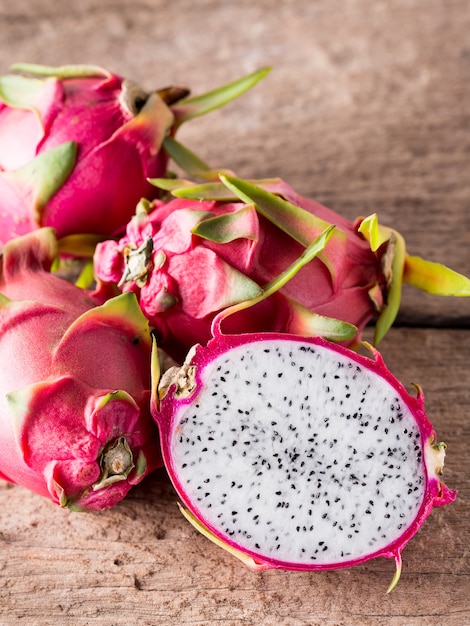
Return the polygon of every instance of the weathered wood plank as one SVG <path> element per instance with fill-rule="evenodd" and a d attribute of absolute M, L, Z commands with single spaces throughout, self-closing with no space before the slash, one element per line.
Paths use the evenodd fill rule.
<path fill-rule="evenodd" d="M 470 498 L 468 478 L 470 468 L 468 455 L 470 390 L 469 377 L 470 332 L 466 331 L 394 329 L 383 343 L 382 352 L 391 369 L 404 382 L 419 382 L 424 386 L 428 413 L 440 437 L 448 442 L 445 481 L 460 492 L 455 504 L 436 510 L 404 552 L 403 578 L 391 596 L 385 593 L 394 570 L 393 562 L 383 559 L 346 570 L 315 573 L 269 571 L 255 574 L 194 531 L 177 511 L 175 495 L 163 472 L 156 473 L 131 492 L 127 499 L 108 512 L 83 514 L 64 511 L 19 487 L 0 484 L 0 625 L 25 624 L 37 626 L 53 626 L 67 622 L 74 625 L 99 624 L 109 626 L 134 624 L 255 624 L 355 626 L 442 626 L 462 626 L 469 618 L 470 563 L 468 559 Z"/>
<path fill-rule="evenodd" d="M 257 88 L 223 111 L 190 123 L 179 135 L 214 166 L 230 167 L 244 177 L 281 176 L 306 195 L 311 196 L 351 218 L 377 211 L 382 221 L 399 229 L 406 237 L 410 252 L 443 262 L 470 276 L 470 50 L 467 43 L 470 26 L 470 4 L 465 0 L 416 0 L 379 3 L 368 0 L 343 1 L 330 0 L 278 2 L 274 11 L 270 1 L 225 3 L 207 0 L 168 2 L 145 0 L 138 3 L 85 0 L 70 7 L 47 0 L 10 2 L 0 1 L 1 62 L 3 70 L 18 59 L 51 64 L 86 61 L 101 64 L 153 88 L 176 82 L 190 86 L 194 92 L 202 92 L 267 64 L 274 70 Z M 405 323 L 470 325 L 470 299 L 451 300 L 423 297 L 413 290 L 406 293 L 401 320 Z"/>

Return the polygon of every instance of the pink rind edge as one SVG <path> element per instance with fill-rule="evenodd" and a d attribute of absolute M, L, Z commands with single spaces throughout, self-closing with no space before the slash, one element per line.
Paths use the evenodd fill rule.
<path fill-rule="evenodd" d="M 206 520 L 192 504 L 176 475 L 169 450 L 172 431 L 172 419 L 177 411 L 173 409 L 174 401 L 173 397 L 174 385 L 172 385 L 161 402 L 160 410 L 153 415 L 160 432 L 164 463 L 174 487 L 185 505 L 191 512 L 210 532 L 229 545 L 251 557 L 260 570 L 269 569 L 280 569 L 296 571 L 313 571 L 342 569 L 357 565 L 373 559 L 382 557 L 394 559 L 397 565 L 397 570 L 401 568 L 401 552 L 423 524 L 434 508 L 454 501 L 457 494 L 436 478 L 429 476 L 428 468 L 423 454 L 426 482 L 423 502 L 415 518 L 402 535 L 385 548 L 356 559 L 328 564 L 299 564 L 273 559 L 265 558 L 254 552 L 221 535 L 219 530 Z M 203 366 L 232 348 L 265 340 L 281 339 L 307 343 L 332 350 L 345 357 L 351 359 L 380 376 L 395 389 L 415 417 L 420 431 L 422 444 L 428 440 L 434 441 L 436 434 L 424 410 L 424 397 L 419 389 L 417 397 L 411 396 L 405 387 L 386 367 L 382 355 L 375 349 L 370 346 L 372 357 L 361 355 L 347 348 L 319 337 L 307 337 L 280 333 L 263 332 L 232 335 L 219 334 L 210 340 L 207 346 L 197 345 L 189 364 L 196 366 L 195 382 L 196 386 L 195 391 L 185 398 L 177 398 L 175 407 L 188 406 L 203 385 L 201 373 Z"/>

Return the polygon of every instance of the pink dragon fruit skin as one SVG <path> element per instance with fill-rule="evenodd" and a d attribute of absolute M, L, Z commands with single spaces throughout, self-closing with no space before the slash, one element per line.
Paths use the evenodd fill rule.
<path fill-rule="evenodd" d="M 155 201 L 147 212 L 142 205 L 128 225 L 126 235 L 118 241 L 110 240 L 97 244 L 94 261 L 95 275 L 103 284 L 116 284 L 123 291 L 136 292 L 143 312 L 156 330 L 160 345 L 180 361 L 194 343 L 205 343 L 210 339 L 212 321 L 219 311 L 234 304 L 254 297 L 299 256 L 300 252 L 330 223 L 336 226 L 325 250 L 304 267 L 278 292 L 247 310 L 241 311 L 226 321 L 226 330 L 232 332 L 274 331 L 308 335 L 326 334 L 317 328 L 319 317 L 334 318 L 356 326 L 356 340 L 369 320 L 377 317 L 376 342 L 380 340 L 394 320 L 399 304 L 402 279 L 413 283 L 413 257 L 406 254 L 401 236 L 395 231 L 379 227 L 374 216 L 353 223 L 315 201 L 302 197 L 283 181 L 275 179 L 254 184 L 221 175 L 224 184 L 212 183 L 200 186 L 186 182 L 178 189 L 178 181 L 168 183 L 177 197 L 166 203 Z M 446 268 L 419 259 L 426 268 L 429 284 L 415 283 L 421 288 L 443 294 L 470 295 L 470 281 Z M 351 341 L 352 337 L 333 336 L 329 339 Z M 442 275 L 446 277 L 436 290 L 434 284 Z"/>
<path fill-rule="evenodd" d="M 435 507 L 452 502 L 456 496 L 441 480 L 446 445 L 436 443 L 435 433 L 425 413 L 421 389 L 413 398 L 386 367 L 380 354 L 372 347 L 373 359 L 319 338 L 304 338 L 297 335 L 269 333 L 222 335 L 219 329 L 207 346 L 194 346 L 182 367 L 154 374 L 153 416 L 159 426 L 164 462 L 174 486 L 182 501 L 181 512 L 201 533 L 257 571 L 274 568 L 311 571 L 349 567 L 376 557 L 394 558 L 397 570 L 388 591 L 392 591 L 401 574 L 401 552 Z"/>
<path fill-rule="evenodd" d="M 261 287 L 283 271 L 302 251 L 302 245 L 290 238 L 251 207 L 239 202 L 196 201 L 177 198 L 165 204 L 160 201 L 154 202 L 150 214 L 138 213 L 128 225 L 126 235 L 118 241 L 109 240 L 98 244 L 95 255 L 95 275 L 102 283 L 118 283 L 123 291 L 133 291 L 138 295 L 140 306 L 157 333 L 160 344 L 176 358 L 181 358 L 194 343 L 206 343 L 211 335 L 211 325 L 214 315 L 223 308 L 252 297 L 261 292 Z M 372 253 L 368 244 L 355 230 L 352 223 L 342 220 L 344 245 L 340 252 L 343 263 L 338 269 L 335 284 L 331 282 L 329 270 L 320 259 L 315 259 L 292 278 L 282 291 L 245 312 L 233 316 L 227 323 L 232 332 L 267 330 L 300 332 L 311 309 L 318 314 L 341 319 L 362 328 L 377 309 L 369 294 L 377 286 L 378 295 L 385 283 L 378 258 Z M 243 230 L 239 237 L 220 243 L 197 235 L 211 218 L 239 214 L 244 221 Z M 132 259 L 140 248 L 142 264 L 138 264 L 135 273 L 140 274 L 143 266 L 149 268 L 140 276 L 132 275 Z M 145 245 L 151 237 L 152 244 L 145 263 Z M 307 200 L 302 199 L 304 208 L 312 209 Z"/>
<path fill-rule="evenodd" d="M 0 475 L 5 479 L 28 488 L 63 506 L 81 510 L 102 509 L 113 506 L 126 495 L 130 488 L 161 463 L 157 434 L 149 412 L 150 359 L 150 337 L 148 323 L 142 314 L 133 295 L 125 293 L 98 306 L 89 293 L 47 271 L 59 251 L 52 229 L 44 228 L 14 240 L 5 245 L 0 261 L 0 358 L 3 364 L 0 382 Z"/>
<path fill-rule="evenodd" d="M 130 81 L 101 69 L 92 67 L 85 71 L 79 68 L 59 76 L 39 78 L 15 74 L 4 76 L 0 93 L 0 188 L 2 192 L 2 210 L 11 216 L 12 223 L 1 229 L 3 242 L 14 236 L 28 232 L 39 225 L 55 227 L 58 236 L 78 233 L 113 234 L 127 222 L 131 209 L 143 195 L 153 193 L 146 177 L 166 174 L 167 157 L 160 144 L 174 121 L 174 115 L 157 93 L 147 95 Z M 41 172 L 41 177 L 49 187 L 51 177 L 55 182 L 44 199 L 40 197 L 38 174 L 32 179 L 30 172 L 32 161 Z M 63 145 L 62 155 L 55 162 L 39 157 Z M 16 203 L 5 196 L 16 194 Z"/>
<path fill-rule="evenodd" d="M 166 176 L 169 157 L 163 143 L 185 121 L 222 105 L 244 92 L 264 76 L 268 70 L 260 70 L 231 84 L 195 98 L 187 98 L 188 90 L 174 87 L 148 93 L 132 81 L 95 66 L 74 65 L 55 68 L 31 64 L 18 64 L 13 67 L 14 73 L 0 76 L 0 244 L 42 226 L 54 227 L 59 238 L 79 234 L 91 234 L 110 237 L 122 232 L 132 215 L 137 202 L 143 197 L 155 198 L 158 190 L 147 181 L 151 177 Z"/>

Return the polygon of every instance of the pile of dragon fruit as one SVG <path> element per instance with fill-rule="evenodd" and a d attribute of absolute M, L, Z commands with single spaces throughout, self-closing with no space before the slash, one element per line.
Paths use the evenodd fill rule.
<path fill-rule="evenodd" d="M 435 507 L 452 502 L 456 495 L 441 480 L 445 451 L 426 415 L 420 387 L 412 396 L 387 368 L 376 347 L 398 314 L 403 282 L 436 295 L 470 296 L 470 279 L 444 266 L 409 254 L 400 232 L 379 223 L 376 213 L 353 222 L 297 192 L 278 177 L 244 181 L 227 169 L 212 168 L 175 138 L 181 124 L 216 109 L 246 92 L 269 72 L 265 68 L 203 95 L 191 96 L 187 88 L 171 87 L 148 92 L 135 83 L 96 66 L 48 67 L 24 63 L 0 78 L 0 360 L 4 364 L 0 382 L 0 476 L 46 497 L 58 505 L 79 511 L 107 509 L 117 504 L 140 480 L 164 466 L 181 500 L 181 512 L 200 532 L 257 571 L 269 568 L 316 570 L 346 567 L 383 555 L 397 563 L 392 589 L 400 576 L 402 550 Z M 374 346 L 360 340 L 366 324 L 374 327 Z"/>

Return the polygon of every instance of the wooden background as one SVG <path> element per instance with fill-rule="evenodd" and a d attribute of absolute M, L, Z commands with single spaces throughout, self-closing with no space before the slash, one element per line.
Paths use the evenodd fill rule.
<path fill-rule="evenodd" d="M 255 0 L 247 1 L 83 0 L 73 3 L 50 0 L 0 0 L 0 72 L 5 73 L 12 62 L 24 61 L 51 64 L 94 62 L 142 83 L 147 89 L 181 83 L 197 94 L 266 65 L 274 67 L 270 75 L 251 92 L 227 108 L 184 126 L 179 136 L 213 166 L 226 166 L 246 177 L 281 176 L 301 192 L 352 218 L 377 211 L 382 222 L 393 225 L 405 235 L 409 250 L 470 275 L 470 5 L 468 0 Z M 177 510 L 175 494 L 162 471 L 150 477 L 113 510 L 94 514 L 70 513 L 21 488 L 0 483 L 0 626 L 170 625 L 389 626 L 461 626 L 470 623 L 469 505 L 470 383 L 470 299 L 432 298 L 406 288 L 399 321 L 380 347 L 389 367 L 404 383 L 419 382 L 425 389 L 428 414 L 448 448 L 445 481 L 460 493 L 455 504 L 435 511 L 405 551 L 402 579 L 392 595 L 384 594 L 395 568 L 390 560 L 378 560 L 344 571 L 310 573 L 271 571 L 256 575 L 193 531 Z"/>

